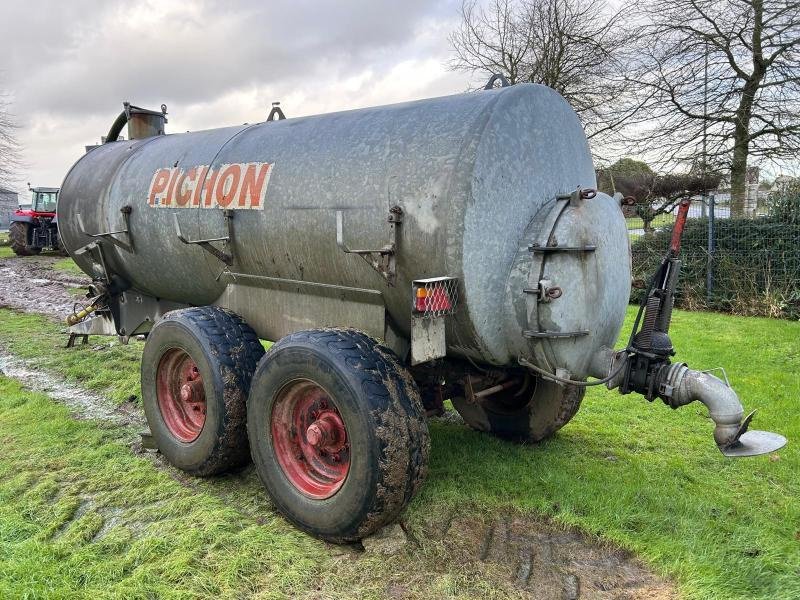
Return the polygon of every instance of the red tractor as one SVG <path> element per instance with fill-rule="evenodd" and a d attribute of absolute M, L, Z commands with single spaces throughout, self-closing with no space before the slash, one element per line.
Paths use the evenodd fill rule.
<path fill-rule="evenodd" d="M 39 254 L 43 249 L 66 254 L 60 240 L 56 215 L 56 210 L 59 188 L 38 187 L 34 188 L 29 188 L 32 193 L 31 208 L 20 208 L 10 216 L 9 236 L 12 249 L 18 256 L 27 256 Z"/>

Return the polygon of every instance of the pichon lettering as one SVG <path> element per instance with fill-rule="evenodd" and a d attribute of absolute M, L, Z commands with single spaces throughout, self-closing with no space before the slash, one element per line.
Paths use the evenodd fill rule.
<path fill-rule="evenodd" d="M 210 208 L 263 210 L 266 193 L 274 163 L 234 163 L 211 167 L 204 165 L 187 168 L 176 167 L 158 169 L 151 179 L 148 196 L 148 205 L 157 208 Z"/>

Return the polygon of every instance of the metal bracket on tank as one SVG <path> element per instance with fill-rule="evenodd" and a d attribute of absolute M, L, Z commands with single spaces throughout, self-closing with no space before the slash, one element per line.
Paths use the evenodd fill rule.
<path fill-rule="evenodd" d="M 227 209 L 223 211 L 228 236 L 195 240 L 189 240 L 183 235 L 178 217 L 178 213 L 173 211 L 173 218 L 177 237 L 183 244 L 195 244 L 211 254 L 219 260 L 229 266 L 233 264 L 234 258 L 233 253 L 226 251 L 230 246 L 233 235 L 232 218 L 233 220 L 233 210 Z M 225 250 L 220 249 L 212 244 L 218 242 L 222 242 Z"/>
<path fill-rule="evenodd" d="M 392 230 L 392 241 L 380 249 L 358 250 L 350 248 L 344 241 L 344 234 L 343 213 L 340 209 L 336 211 L 336 244 L 345 253 L 359 255 L 386 280 L 389 286 L 394 286 L 396 279 L 396 264 L 395 255 L 399 239 L 399 227 L 403 219 L 403 210 L 398 206 L 393 206 L 389 211 L 388 221 Z"/>
<path fill-rule="evenodd" d="M 508 87 L 511 85 L 507 78 L 503 74 L 499 73 L 494 73 L 485 85 L 483 89 L 486 90 L 490 90 L 494 88 L 497 81 L 499 81 L 502 87 Z"/>
<path fill-rule="evenodd" d="M 91 234 L 87 232 L 80 213 L 76 213 L 76 218 L 80 231 L 87 236 L 100 239 L 108 242 L 130 253 L 134 253 L 134 245 L 132 236 L 130 230 L 130 215 L 132 211 L 132 206 L 124 206 L 119 210 L 123 216 L 124 224 L 124 229 L 115 231 Z M 115 235 L 125 235 L 127 238 L 127 242 L 117 239 Z"/>
<path fill-rule="evenodd" d="M 280 107 L 280 102 L 272 102 L 272 107 L 270 112 L 265 122 L 270 122 L 280 120 L 285 120 L 286 116 L 285 115 Z"/>

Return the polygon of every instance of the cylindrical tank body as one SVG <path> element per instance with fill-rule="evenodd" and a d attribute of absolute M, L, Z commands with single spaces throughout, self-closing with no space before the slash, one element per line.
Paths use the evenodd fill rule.
<path fill-rule="evenodd" d="M 623 319 L 629 291 L 630 265 L 627 232 L 619 207 L 605 194 L 552 209 L 557 196 L 597 185 L 586 137 L 574 112 L 556 92 L 544 86 L 523 85 L 393 105 L 205 131 L 104 144 L 81 158 L 66 176 L 59 201 L 59 222 L 65 246 L 72 252 L 93 240 L 88 234 L 121 230 L 120 209 L 130 205 L 129 225 L 134 251 L 104 245 L 106 266 L 144 294 L 192 305 L 219 303 L 232 279 L 220 275 L 226 265 L 198 246 L 181 243 L 175 231 L 175 213 L 184 237 L 193 240 L 227 236 L 223 209 L 213 200 L 206 209 L 202 194 L 193 202 L 193 192 L 204 184 L 214 194 L 209 176 L 236 165 L 226 185 L 242 188 L 246 166 L 270 164 L 263 198 L 236 212 L 231 223 L 233 264 L 230 272 L 376 291 L 395 330 L 409 336 L 412 280 L 443 275 L 459 278 L 459 310 L 447 320 L 448 353 L 492 364 L 511 365 L 523 353 L 549 369 L 562 366 L 575 376 L 588 375 L 591 358 L 601 347 L 614 345 Z M 352 248 L 381 248 L 391 240 L 387 216 L 394 205 L 403 209 L 396 255 L 396 284 L 392 287 L 360 257 L 344 253 L 336 244 L 336 211 L 342 211 L 345 243 Z M 300 314 L 260 296 L 259 311 L 285 311 L 286 330 L 345 323 L 327 322 L 325 314 Z M 542 279 L 561 289 L 561 297 L 542 302 L 531 289 Z M 542 239 L 547 246 L 592 247 L 591 251 L 533 252 L 528 247 Z M 81 254 L 75 260 L 88 273 L 93 266 Z M 548 337 L 549 333 L 575 329 L 576 336 Z M 276 332 L 254 324 L 258 334 L 269 338 Z M 221 185 L 219 198 L 226 202 L 226 187 Z M 249 174 L 251 186 L 259 171 Z"/>

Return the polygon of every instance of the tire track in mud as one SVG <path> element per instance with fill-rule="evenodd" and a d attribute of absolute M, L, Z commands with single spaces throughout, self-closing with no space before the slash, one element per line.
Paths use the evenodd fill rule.
<path fill-rule="evenodd" d="M 0 346 L 0 374 L 18 381 L 28 390 L 43 393 L 58 402 L 67 406 L 75 418 L 108 421 L 122 426 L 131 425 L 143 426 L 145 422 L 142 416 L 122 410 L 104 397 L 77 385 L 64 381 L 63 377 L 37 368 L 29 362 L 14 356 Z"/>
<path fill-rule="evenodd" d="M 588 598 L 602 600 L 675 600 L 680 596 L 671 582 L 653 573 L 631 553 L 595 539 L 575 529 L 561 527 L 545 519 L 523 515 L 508 514 L 482 519 L 471 516 L 456 516 L 445 528 L 437 530 L 433 523 L 421 533 L 444 541 L 450 545 L 452 557 L 478 566 L 491 564 L 505 572 L 505 578 L 525 595 L 540 600 L 554 600 Z"/>

